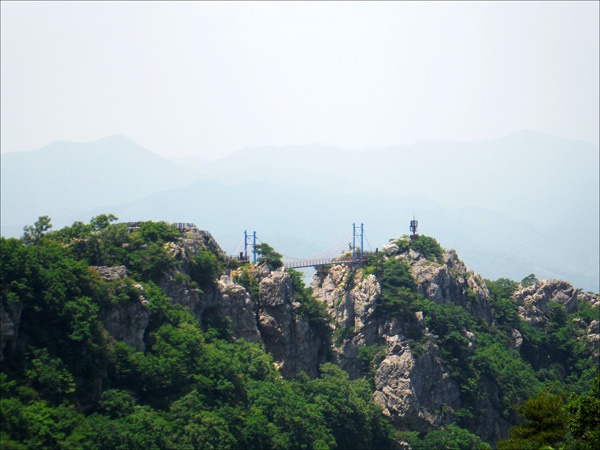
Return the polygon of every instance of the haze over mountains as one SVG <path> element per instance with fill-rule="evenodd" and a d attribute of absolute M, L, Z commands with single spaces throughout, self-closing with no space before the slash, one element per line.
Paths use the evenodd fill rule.
<path fill-rule="evenodd" d="M 319 145 L 251 148 L 212 162 L 193 158 L 167 160 L 139 146 L 123 136 L 114 136 L 91 143 L 57 142 L 39 150 L 2 154 L 2 236 L 20 236 L 24 225 L 31 224 L 41 215 L 50 215 L 56 228 L 103 213 L 114 213 L 121 221 L 148 220 L 191 222 L 211 232 L 225 250 L 233 254 L 242 238 L 244 229 L 257 231 L 259 238 L 287 256 L 306 257 L 326 250 L 350 232 L 353 222 L 364 223 L 370 249 L 380 247 L 392 237 L 408 233 L 408 223 L 414 213 L 420 223 L 420 233 L 435 237 L 445 247 L 456 248 L 466 263 L 487 278 L 505 277 L 518 280 L 533 272 L 540 278 L 562 278 L 586 290 L 599 291 L 599 225 L 598 146 L 532 132 L 521 132 L 500 139 L 476 142 L 439 141 L 358 151 L 323 147 Z"/>

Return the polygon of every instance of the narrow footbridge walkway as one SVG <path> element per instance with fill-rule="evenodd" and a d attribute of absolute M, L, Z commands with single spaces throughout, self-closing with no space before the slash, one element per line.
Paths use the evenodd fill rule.
<path fill-rule="evenodd" d="M 366 258 L 364 247 L 364 241 L 366 237 L 363 223 L 358 226 L 353 223 L 351 232 L 347 234 L 332 246 L 321 253 L 305 258 L 297 258 L 286 255 L 282 255 L 283 264 L 286 269 L 292 269 L 339 264 L 360 264 L 364 262 Z M 263 243 L 258 238 L 255 232 L 251 235 L 244 231 L 243 250 L 239 254 L 238 259 L 249 261 L 250 259 L 248 253 L 250 250 L 253 262 L 256 262 L 256 255 L 254 248 L 257 242 Z M 241 245 L 237 248 L 240 249 Z"/>
<path fill-rule="evenodd" d="M 338 256 L 339 257 L 317 258 L 310 258 L 291 261 L 284 261 L 284 265 L 286 269 L 291 268 L 296 268 L 315 267 L 327 265 L 338 264 L 348 264 L 359 263 L 363 260 L 359 259 L 354 260 L 350 257 L 346 257 Z"/>

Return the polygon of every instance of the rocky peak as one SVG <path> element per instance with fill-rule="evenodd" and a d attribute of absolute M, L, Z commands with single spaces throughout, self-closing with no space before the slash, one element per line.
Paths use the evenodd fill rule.
<path fill-rule="evenodd" d="M 526 323 L 540 328 L 551 321 L 550 312 L 550 304 L 556 304 L 563 306 L 567 314 L 572 314 L 578 310 L 580 303 L 586 304 L 595 309 L 600 303 L 600 295 L 591 293 L 580 292 L 569 283 L 565 281 L 552 279 L 548 280 L 539 280 L 528 286 L 520 286 L 512 297 L 518 306 L 519 315 Z M 577 324 L 583 339 L 587 341 L 594 361 L 598 362 L 600 358 L 600 320 L 586 320 L 579 318 L 574 320 Z"/>
<path fill-rule="evenodd" d="M 444 249 L 441 259 L 428 258 L 416 251 L 402 244 L 408 242 L 408 238 L 395 238 L 382 248 L 385 254 L 389 258 L 401 259 L 409 265 L 418 293 L 427 299 L 441 304 L 450 302 L 462 307 L 478 319 L 491 323 L 493 317 L 490 303 L 491 299 L 489 292 L 482 277 L 471 270 L 467 270 L 466 266 L 454 249 Z"/>
<path fill-rule="evenodd" d="M 578 291 L 570 284 L 564 281 L 551 279 L 549 280 L 540 280 L 527 287 L 520 286 L 518 290 L 514 293 L 514 300 L 518 306 L 519 314 L 526 323 L 533 325 L 543 325 L 551 320 L 548 314 L 548 306 L 551 302 L 565 307 L 567 313 L 574 313 L 577 309 Z"/>
<path fill-rule="evenodd" d="M 267 352 L 271 354 L 282 376 L 292 378 L 302 371 L 314 378 L 318 373 L 318 365 L 322 362 L 321 339 L 302 315 L 300 305 L 294 300 L 294 289 L 291 277 L 282 269 L 272 270 L 265 264 L 250 266 L 243 270 L 247 271 L 248 275 L 258 286 L 258 295 L 252 294 L 244 287 L 234 282 L 230 275 L 224 275 L 213 286 L 205 286 L 200 289 L 193 289 L 187 284 L 180 281 L 178 274 L 189 274 L 191 258 L 198 254 L 201 248 L 214 249 L 209 237 L 191 230 L 185 232 L 185 238 L 168 244 L 168 250 L 179 264 L 165 275 L 161 283 L 161 289 L 175 301 L 188 307 L 202 324 L 215 318 L 230 322 L 233 337 L 263 344 Z"/>
<path fill-rule="evenodd" d="M 425 325 L 423 312 L 417 311 L 413 317 L 387 317 L 379 312 L 382 287 L 375 274 L 368 275 L 365 269 L 343 265 L 334 265 L 318 270 L 311 283 L 313 294 L 326 305 L 334 323 L 334 353 L 338 364 L 354 378 L 366 375 L 367 368 L 373 376 L 374 398 L 388 417 L 404 429 L 424 431 L 445 426 L 454 421 L 453 414 L 461 408 L 461 389 L 456 379 L 451 376 L 442 359 L 437 336 L 432 335 Z M 490 295 L 482 277 L 469 270 L 454 250 L 444 250 L 433 256 L 423 254 L 411 248 L 407 238 L 399 238 L 382 247 L 379 257 L 384 262 L 393 259 L 405 263 L 413 280 L 417 293 L 428 300 L 440 304 L 450 303 L 462 307 L 478 320 L 490 324 L 493 320 Z M 491 399 L 483 408 L 484 412 L 476 431 L 488 441 L 506 434 L 509 425 Z M 476 347 L 475 335 L 469 330 L 461 330 L 468 344 L 464 351 L 472 355 Z"/>
<path fill-rule="evenodd" d="M 375 390 L 374 399 L 394 422 L 413 430 L 422 431 L 450 423 L 451 412 L 460 408 L 460 391 L 456 382 L 451 379 L 441 361 L 439 350 L 432 337 L 427 331 L 423 322 L 423 315 L 418 313 L 408 322 L 385 317 L 377 313 L 382 286 L 373 274 L 366 275 L 364 270 L 345 265 L 334 265 L 318 270 L 311 283 L 313 295 L 325 304 L 334 321 L 334 354 L 339 365 L 353 378 L 364 376 L 365 366 L 364 354 L 378 354 L 373 381 Z M 408 344 L 407 330 L 417 328 L 424 335 L 429 336 L 420 352 L 414 352 Z M 383 250 L 386 258 L 401 257 L 397 245 L 393 243 Z M 425 262 L 418 254 L 412 255 L 406 254 L 416 262 Z"/>

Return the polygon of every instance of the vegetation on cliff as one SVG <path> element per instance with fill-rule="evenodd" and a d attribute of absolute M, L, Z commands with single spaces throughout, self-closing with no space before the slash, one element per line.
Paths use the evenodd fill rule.
<path fill-rule="evenodd" d="M 364 380 L 351 381 L 343 371 L 330 363 L 322 366 L 319 378 L 281 379 L 270 357 L 258 345 L 233 338 L 222 330 L 202 326 L 186 308 L 171 301 L 158 286 L 162 272 L 175 264 L 166 244 L 179 238 L 179 232 L 165 223 L 144 222 L 135 230 L 128 230 L 124 224 L 113 224 L 113 216 L 101 216 L 86 224 L 79 223 L 52 233 L 50 221 L 45 217 L 27 231 L 32 235 L 26 239 L 1 239 L 1 287 L 3 318 L 18 320 L 19 339 L 3 342 L 1 429 L 2 448 L 115 448 L 124 449 L 181 448 L 382 448 L 390 444 L 392 429 L 372 400 L 370 388 Z M 103 310 L 130 304 L 149 310 L 149 321 L 144 335 L 145 349 L 143 353 L 109 336 L 100 318 Z M 190 278 L 204 288 L 221 275 L 219 257 L 202 248 L 191 261 Z M 312 324 L 325 328 L 322 309 L 298 286 L 297 297 Z M 113 266 L 126 265 L 129 276 L 114 280 L 103 279 L 89 266 Z"/>
<path fill-rule="evenodd" d="M 582 325 L 598 319 L 598 309 L 582 301 L 571 313 L 558 303 L 548 303 L 547 323 L 526 323 L 512 297 L 519 284 L 510 280 L 485 280 L 493 320 L 474 315 L 465 306 L 426 299 L 419 290 L 407 259 L 386 257 L 383 252 L 371 256 L 367 265 L 352 274 L 375 275 L 380 291 L 374 316 L 382 323 L 398 321 L 415 358 L 435 342 L 448 376 L 460 386 L 460 409 L 452 412 L 452 423 L 424 432 L 405 430 L 399 435 L 372 399 L 374 376 L 386 350 L 384 345 L 361 346 L 356 353 L 364 373 L 355 379 L 331 362 L 320 365 L 319 375 L 312 379 L 303 374 L 291 379 L 282 379 L 271 358 L 258 344 L 234 338 L 226 320 L 199 322 L 189 307 L 174 302 L 160 286 L 165 274 L 181 264 L 170 250 L 182 235 L 164 222 L 143 222 L 134 228 L 118 223 L 113 215 L 102 215 L 53 232 L 49 217 L 42 217 L 19 239 L 0 238 L 1 256 L 0 288 L 3 328 L 1 386 L 1 448 L 113 448 L 117 449 L 148 448 L 389 448 L 402 439 L 414 450 L 429 448 L 469 449 L 490 447 L 475 434 L 484 407 L 496 408 L 502 418 L 513 426 L 507 439 L 498 442 L 499 448 L 540 448 L 591 449 L 599 437 L 600 395 L 597 363 L 590 356 L 589 344 L 582 335 Z M 301 316 L 329 349 L 356 333 L 353 327 L 336 329 L 324 303 L 315 299 L 303 284 L 300 272 L 288 271 L 296 314 Z M 186 272 L 177 272 L 174 279 L 195 292 L 209 292 L 230 262 L 207 246 L 201 246 L 185 259 Z M 133 307 L 148 320 L 142 335 L 143 352 L 108 333 L 106 321 L 107 312 Z M 444 265 L 444 253 L 435 239 L 423 236 L 414 241 L 396 240 L 399 253 L 415 252 L 423 257 L 423 264 Z M 238 268 L 235 281 L 257 300 L 261 283 L 252 264 Z M 260 263 L 272 270 L 281 268 L 281 257 L 267 244 L 260 244 Z M 126 276 L 102 277 L 99 267 L 126 267 Z M 471 308 L 483 300 L 469 287 L 462 293 Z M 350 289 L 354 276 L 339 282 Z M 535 276 L 529 276 L 521 284 L 536 283 Z"/>
<path fill-rule="evenodd" d="M 583 300 L 568 313 L 564 305 L 553 302 L 547 303 L 547 322 L 531 323 L 524 320 L 512 296 L 517 289 L 535 284 L 538 280 L 532 273 L 520 283 L 505 279 L 484 281 L 490 294 L 486 300 L 475 293 L 466 282 L 471 275 L 465 272 L 465 282 L 460 293 L 467 305 L 457 305 L 458 299 L 427 299 L 418 290 L 410 266 L 424 267 L 443 263 L 443 255 L 436 241 L 428 237 L 420 237 L 415 241 L 403 238 L 392 241 L 395 247 L 389 249 L 397 257 L 390 257 L 384 251 L 370 256 L 364 274 L 374 274 L 382 290 L 375 303 L 379 324 L 392 320 L 400 320 L 413 356 L 417 357 L 424 352 L 428 342 L 435 342 L 449 376 L 460 386 L 460 409 L 452 411 L 453 419 L 451 426 L 426 433 L 403 433 L 403 438 L 414 448 L 477 448 L 466 429 L 474 433 L 486 425 L 480 422 L 485 412 L 491 408 L 497 410 L 499 417 L 516 426 L 511 432 L 511 440 L 503 441 L 504 448 L 528 448 L 517 426 L 520 421 L 531 419 L 532 404 L 548 397 L 546 390 L 551 388 L 558 393 L 553 399 L 556 407 L 544 409 L 547 422 L 557 422 L 557 437 L 531 440 L 533 449 L 538 441 L 547 445 L 568 448 L 589 448 L 590 436 L 598 436 L 599 424 L 588 419 L 599 408 L 594 402 L 600 402 L 597 390 L 587 394 L 592 385 L 598 382 L 598 362 L 591 357 L 592 346 L 585 337 L 586 328 L 599 318 L 599 310 Z M 359 352 L 359 358 L 365 359 L 365 375 L 373 376 L 377 365 L 382 360 L 380 347 L 374 346 L 364 348 L 379 348 L 378 352 Z M 438 272 L 431 272 L 430 282 L 442 284 L 447 290 L 452 288 Z M 469 310 L 491 310 L 491 316 L 472 314 Z M 446 269 L 454 278 L 462 276 L 449 264 Z M 586 404 L 584 413 L 577 405 Z M 419 326 L 419 316 L 424 326 Z M 337 345 L 344 345 L 341 338 Z M 585 428 L 587 433 L 577 432 Z"/>

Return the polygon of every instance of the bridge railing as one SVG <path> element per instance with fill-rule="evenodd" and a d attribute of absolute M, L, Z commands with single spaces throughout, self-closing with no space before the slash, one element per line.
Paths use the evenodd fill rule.
<path fill-rule="evenodd" d="M 197 227 L 195 224 L 191 223 L 172 223 L 171 225 L 179 230 L 180 232 L 186 230 L 184 229 L 197 228 Z M 199 230 L 202 231 L 204 230 Z"/>
<path fill-rule="evenodd" d="M 353 260 L 352 258 L 316 258 L 312 259 L 310 258 L 303 260 L 284 262 L 284 267 L 292 269 L 294 268 L 313 267 L 328 265 L 351 264 L 363 264 L 366 260 L 366 258 Z"/>

